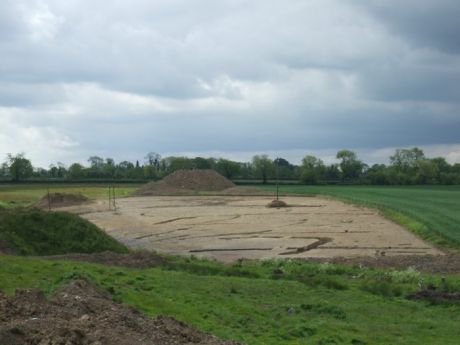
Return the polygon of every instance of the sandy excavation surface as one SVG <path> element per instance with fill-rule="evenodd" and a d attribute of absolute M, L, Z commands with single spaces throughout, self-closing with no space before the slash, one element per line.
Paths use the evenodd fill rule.
<path fill-rule="evenodd" d="M 316 258 L 411 255 L 442 255 L 443 253 L 398 225 L 380 216 L 377 211 L 346 204 L 339 201 L 314 197 L 282 197 L 291 207 L 276 209 L 266 207 L 272 198 L 264 196 L 255 197 L 225 196 L 152 196 L 117 199 L 117 211 L 108 211 L 108 204 L 101 201 L 92 204 L 68 207 L 67 210 L 78 213 L 124 243 L 135 248 L 143 248 L 171 254 L 182 254 L 211 257 L 224 261 L 232 261 L 241 258 L 257 259 L 281 257 L 304 258 Z"/>

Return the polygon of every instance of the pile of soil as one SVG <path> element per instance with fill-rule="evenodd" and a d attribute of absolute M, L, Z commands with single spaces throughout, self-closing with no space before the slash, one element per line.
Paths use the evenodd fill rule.
<path fill-rule="evenodd" d="M 433 303 L 452 302 L 460 302 L 460 292 L 448 292 L 439 290 L 434 286 L 431 285 L 424 289 L 409 295 L 407 298 L 411 300 L 425 300 Z"/>
<path fill-rule="evenodd" d="M 64 193 L 54 192 L 56 193 L 51 193 L 44 196 L 34 205 L 36 207 L 46 209 L 50 206 L 53 208 L 69 206 L 82 204 L 90 200 L 81 193 Z"/>
<path fill-rule="evenodd" d="M 106 251 L 101 253 L 83 254 L 54 255 L 45 257 L 46 259 L 57 260 L 65 260 L 80 261 L 121 267 L 134 268 L 139 268 L 139 269 L 155 267 L 163 265 L 166 262 L 164 258 L 156 254 L 145 251 L 135 252 L 127 254 L 122 254 Z"/>
<path fill-rule="evenodd" d="M 269 208 L 277 208 L 288 207 L 288 206 L 285 201 L 274 199 L 276 200 L 272 200 L 267 206 Z"/>
<path fill-rule="evenodd" d="M 235 186 L 235 184 L 215 171 L 210 169 L 205 170 L 179 170 L 174 172 L 157 182 L 151 182 L 138 189 L 135 193 L 137 195 L 163 195 L 186 194 L 194 194 L 200 191 L 221 191 Z"/>
<path fill-rule="evenodd" d="M 7 297 L 0 292 L 0 344 L 17 345 L 56 345 L 60 344 L 73 345 L 145 345 L 172 345 L 183 344 L 236 345 L 241 343 L 222 340 L 191 327 L 170 317 L 158 316 L 153 320 L 133 307 L 113 302 L 110 295 L 89 280 L 79 279 L 71 282 L 57 290 L 49 301 L 41 290 L 35 289 L 17 289 L 14 297 Z"/>
<path fill-rule="evenodd" d="M 452 273 L 460 273 L 460 256 L 457 254 L 448 254 L 439 256 L 427 255 L 404 255 L 390 256 L 368 257 L 367 256 L 350 258 L 337 257 L 328 259 L 322 258 L 309 258 L 308 261 L 319 262 L 327 262 L 335 264 L 342 264 L 359 266 L 364 267 L 390 268 L 400 270 L 404 270 L 410 267 L 422 272 L 447 274 Z"/>

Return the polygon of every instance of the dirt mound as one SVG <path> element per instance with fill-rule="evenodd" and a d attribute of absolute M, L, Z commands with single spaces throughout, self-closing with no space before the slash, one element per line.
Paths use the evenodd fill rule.
<path fill-rule="evenodd" d="M 53 208 L 69 206 L 82 204 L 90 200 L 81 193 L 61 193 L 57 192 L 55 193 L 51 193 L 44 196 L 33 206 L 41 208 L 48 208 L 50 205 L 52 209 Z"/>
<path fill-rule="evenodd" d="M 425 289 L 419 291 L 409 295 L 407 298 L 411 300 L 425 300 L 433 303 L 452 302 L 460 302 L 460 292 L 450 292 L 438 290 L 435 286 L 430 285 Z"/>
<path fill-rule="evenodd" d="M 160 316 L 152 319 L 130 306 L 113 302 L 109 294 L 88 280 L 80 279 L 71 282 L 57 290 L 51 299 L 47 300 L 43 292 L 37 289 L 18 289 L 14 297 L 7 297 L 0 292 L 0 344 L 17 345 L 34 345 L 38 344 L 55 345 L 61 344 L 72 345 L 145 345 L 173 345 L 181 344 L 236 345 L 241 343 L 222 340 L 208 334 L 199 331 L 170 317 Z"/>
<path fill-rule="evenodd" d="M 179 170 L 174 172 L 157 182 L 151 182 L 143 186 L 134 193 L 137 195 L 187 194 L 194 194 L 200 191 L 221 191 L 235 186 L 231 181 L 216 172 L 216 171 L 208 169 L 209 170 Z"/>
<path fill-rule="evenodd" d="M 160 256 L 153 253 L 144 251 L 125 254 L 120 254 L 108 251 L 100 253 L 86 254 L 79 254 L 57 255 L 45 257 L 45 258 L 53 260 L 69 260 L 89 262 L 93 263 L 116 266 L 131 268 L 147 268 L 160 266 L 165 263 L 165 260 Z"/>
<path fill-rule="evenodd" d="M 308 261 L 319 262 L 327 262 L 337 264 L 342 264 L 353 265 L 363 267 L 394 268 L 393 269 L 405 270 L 410 267 L 422 272 L 435 273 L 442 273 L 446 274 L 453 273 L 460 273 L 460 256 L 457 254 L 448 254 L 446 255 L 404 255 L 390 256 L 368 257 L 363 256 L 361 257 L 346 258 L 342 257 L 328 258 L 309 258 Z"/>
<path fill-rule="evenodd" d="M 269 208 L 277 208 L 288 207 L 288 206 L 284 201 L 275 199 L 276 200 L 272 200 L 267 206 Z"/>

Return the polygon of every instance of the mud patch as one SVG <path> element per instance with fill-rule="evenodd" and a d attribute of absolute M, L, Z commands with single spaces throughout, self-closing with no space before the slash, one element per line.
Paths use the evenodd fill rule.
<path fill-rule="evenodd" d="M 439 290 L 433 286 L 428 286 L 427 288 L 419 291 L 406 297 L 410 300 L 424 300 L 433 303 L 450 303 L 455 302 L 460 303 L 460 292 L 447 292 Z"/>
<path fill-rule="evenodd" d="M 221 340 L 167 316 L 159 316 L 153 319 L 130 306 L 114 303 L 109 294 L 90 281 L 81 279 L 71 282 L 57 290 L 51 299 L 47 300 L 42 292 L 36 289 L 17 290 L 15 296 L 9 298 L 0 293 L 0 344 L 17 345 L 56 345 L 60 344 L 71 345 L 161 345 L 194 344 L 221 345 L 236 345 L 241 343 L 233 341 Z"/>

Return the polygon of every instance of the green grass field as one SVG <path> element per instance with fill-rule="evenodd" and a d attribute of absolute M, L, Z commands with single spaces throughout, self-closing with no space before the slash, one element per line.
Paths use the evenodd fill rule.
<path fill-rule="evenodd" d="M 54 192 L 81 193 L 91 199 L 95 199 L 108 198 L 108 184 L 23 184 L 0 184 L 0 206 L 8 207 L 21 206 L 26 206 L 37 201 L 46 194 L 49 188 L 50 193 Z M 139 187 L 141 185 L 133 184 L 114 184 L 117 197 L 127 196 Z"/>
<path fill-rule="evenodd" d="M 442 245 L 450 245 L 460 249 L 460 186 L 403 186 L 397 187 L 387 186 L 289 186 L 281 185 L 280 193 L 313 194 L 326 195 L 366 206 L 380 209 L 383 214 L 401 224 L 425 238 Z M 263 186 L 267 190 L 275 190 L 275 186 Z"/>
<path fill-rule="evenodd" d="M 88 277 L 112 293 L 116 300 L 133 305 L 151 315 L 167 314 L 221 337 L 241 340 L 249 344 L 415 344 L 457 344 L 460 337 L 460 303 L 448 304 L 434 304 L 424 301 L 411 301 L 405 298 L 407 294 L 418 290 L 418 284 L 422 281 L 447 289 L 460 289 L 460 276 L 447 276 L 443 284 L 440 277 L 425 275 L 410 270 L 401 272 L 364 269 L 326 264 L 314 264 L 290 260 L 258 262 L 244 262 L 229 266 L 213 262 L 194 259 L 169 258 L 163 267 L 140 270 L 65 261 L 53 261 L 0 255 L 0 288 L 11 294 L 17 287 L 38 287 L 49 293 L 69 279 L 83 276 Z"/>

